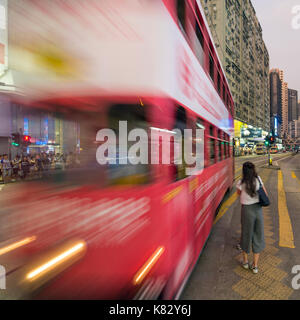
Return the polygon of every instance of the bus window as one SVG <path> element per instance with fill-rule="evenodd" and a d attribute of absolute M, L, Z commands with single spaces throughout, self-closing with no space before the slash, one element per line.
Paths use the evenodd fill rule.
<path fill-rule="evenodd" d="M 186 13 L 185 0 L 177 0 L 177 13 L 179 26 L 180 26 L 183 32 L 184 34 L 186 30 L 185 31 L 186 23 L 185 24 Z"/>
<path fill-rule="evenodd" d="M 221 138 L 222 140 L 222 134 L 220 130 L 218 132 L 218 139 L 219 137 L 218 143 L 219 155 L 218 160 L 221 161 L 222 159 L 222 143 Z"/>
<path fill-rule="evenodd" d="M 202 32 L 199 26 L 197 21 L 195 22 L 196 26 L 196 31 L 195 46 L 195 50 L 196 58 L 197 56 L 199 63 L 200 61 L 201 66 L 204 66 L 204 37 Z"/>
<path fill-rule="evenodd" d="M 175 124 L 174 128 L 180 130 L 181 132 L 182 138 L 184 137 L 184 131 L 187 127 L 187 116 L 186 111 L 183 107 L 179 106 L 176 110 L 175 119 Z M 184 160 L 184 139 L 181 140 L 182 146 L 181 144 L 181 149 L 182 151 L 180 159 L 175 159 L 176 171 L 176 180 L 180 180 L 186 178 L 186 164 Z"/>
<path fill-rule="evenodd" d="M 141 159 L 144 156 L 140 154 L 141 150 L 135 155 L 128 154 L 131 147 L 139 141 L 127 141 L 127 155 L 120 154 L 119 143 L 122 134 L 119 130 L 119 121 L 127 121 L 127 136 L 132 129 L 144 129 L 147 133 L 148 125 L 146 118 L 146 113 L 147 107 L 133 104 L 118 104 L 110 107 L 108 114 L 109 126 L 116 134 L 117 142 L 117 163 L 115 164 L 108 165 L 108 177 L 110 181 L 110 184 L 125 185 L 131 185 L 149 183 L 150 168 L 149 164 L 142 164 L 143 163 L 133 164 L 133 157 L 137 157 Z M 120 164 L 120 159 L 123 157 L 127 157 L 127 164 Z M 148 152 L 148 139 L 142 142 L 147 150 Z M 148 158 L 146 163 L 149 163 Z"/>
<path fill-rule="evenodd" d="M 210 164 L 214 164 L 215 162 L 215 141 L 216 141 L 214 137 L 213 139 L 214 133 L 214 131 L 212 126 L 210 126 L 210 135 L 211 137 L 209 138 L 210 148 Z"/>
<path fill-rule="evenodd" d="M 218 71 L 217 84 L 218 92 L 220 95 L 221 97 L 221 83 L 220 74 Z"/>
<path fill-rule="evenodd" d="M 227 159 L 229 155 L 229 145 L 228 140 L 229 142 L 228 137 L 228 135 L 227 134 L 223 134 L 226 136 L 224 137 L 226 141 L 225 140 L 224 147 L 224 159 Z"/>
<path fill-rule="evenodd" d="M 228 91 L 227 89 L 226 96 L 226 100 L 225 104 L 227 109 L 230 110 L 229 104 L 229 100 Z"/>
<path fill-rule="evenodd" d="M 211 55 L 211 53 L 209 53 L 209 73 L 212 80 L 214 83 L 214 61 Z"/>
<path fill-rule="evenodd" d="M 198 117 L 196 121 L 196 125 L 197 129 L 201 129 L 205 130 L 205 124 L 203 120 Z"/>
<path fill-rule="evenodd" d="M 28 133 L 32 138 L 26 153 L 16 150 L 11 159 L 15 165 L 15 169 L 11 178 L 17 181 L 28 182 L 38 180 L 42 183 L 54 184 L 55 188 L 60 188 L 72 186 L 91 185 L 100 188 L 111 185 L 122 184 L 132 185 L 150 183 L 150 164 L 133 164 L 129 161 L 124 164 L 119 164 L 120 155 L 118 145 L 120 136 L 119 127 L 119 120 L 127 120 L 128 132 L 135 128 L 141 128 L 147 130 L 148 125 L 145 117 L 146 106 L 124 104 L 110 106 L 108 114 L 95 103 L 95 110 L 87 112 L 82 104 L 82 110 L 74 109 L 70 106 L 63 109 L 61 105 L 50 104 L 47 112 L 40 109 L 20 106 L 20 112 L 25 112 L 29 122 Z M 111 129 L 113 137 L 110 141 L 105 134 L 102 139 L 98 134 L 103 130 Z M 106 151 L 98 152 L 104 142 L 107 146 L 110 142 L 115 153 Z M 106 163 L 98 159 L 106 160 L 111 154 L 117 164 Z M 127 151 L 136 142 L 128 142 Z M 148 146 L 148 139 L 144 143 Z"/>

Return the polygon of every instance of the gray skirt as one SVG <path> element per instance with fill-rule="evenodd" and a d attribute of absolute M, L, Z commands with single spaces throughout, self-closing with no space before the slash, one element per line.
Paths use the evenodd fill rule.
<path fill-rule="evenodd" d="M 249 254 L 252 247 L 253 253 L 259 253 L 264 250 L 265 246 L 264 233 L 264 224 L 262 211 L 262 207 L 257 203 L 250 205 L 242 205 L 241 214 L 241 224 L 242 228 L 241 239 L 241 247 L 243 251 Z"/>

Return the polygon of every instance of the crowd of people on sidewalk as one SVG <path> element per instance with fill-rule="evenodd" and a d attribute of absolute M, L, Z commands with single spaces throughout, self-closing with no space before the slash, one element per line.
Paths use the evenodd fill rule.
<path fill-rule="evenodd" d="M 8 154 L 0 155 L 0 177 L 3 183 L 13 182 L 21 180 L 33 178 L 41 176 L 43 172 L 47 171 L 52 170 L 72 168 L 78 166 L 79 162 L 78 158 L 75 154 L 71 152 L 67 154 L 63 154 L 50 152 L 48 153 L 43 152 L 35 154 L 28 154 L 16 155 L 13 159 L 9 159 Z"/>

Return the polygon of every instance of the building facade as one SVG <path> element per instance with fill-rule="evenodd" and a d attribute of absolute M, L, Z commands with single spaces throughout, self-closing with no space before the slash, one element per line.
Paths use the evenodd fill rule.
<path fill-rule="evenodd" d="M 282 122 L 282 87 L 283 73 L 281 70 L 277 69 L 272 69 L 269 74 L 270 80 L 270 128 L 272 133 L 273 131 L 275 135 L 279 135 L 280 137 Z"/>
<path fill-rule="evenodd" d="M 296 120 L 292 120 L 294 121 L 289 122 L 288 129 L 288 133 L 291 138 L 296 139 L 294 138 L 299 138 L 300 136 L 300 117 Z"/>
<path fill-rule="evenodd" d="M 298 116 L 300 116 L 300 114 L 298 114 L 298 94 L 297 90 L 289 89 L 288 90 L 288 121 L 290 122 L 294 120 L 298 120 Z"/>
<path fill-rule="evenodd" d="M 281 136 L 284 137 L 288 134 L 288 83 L 284 82 L 283 81 L 282 90 L 282 121 Z"/>
<path fill-rule="evenodd" d="M 226 0 L 222 1 L 216 0 L 201 0 L 202 5 L 214 39 L 223 67 L 225 71 L 235 103 L 235 119 L 246 123 L 255 127 L 270 131 L 270 102 L 269 79 L 269 55 L 262 36 L 262 29 L 256 15 L 255 10 L 250 0 Z"/>

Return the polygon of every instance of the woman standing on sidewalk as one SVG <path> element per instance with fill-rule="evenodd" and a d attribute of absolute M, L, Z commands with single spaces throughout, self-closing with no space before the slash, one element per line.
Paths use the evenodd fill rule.
<path fill-rule="evenodd" d="M 264 225 L 261 205 L 259 203 L 259 197 L 257 192 L 260 187 L 260 182 L 266 193 L 267 193 L 263 185 L 261 178 L 257 175 L 254 164 L 250 162 L 245 162 L 243 165 L 243 177 L 237 184 L 237 192 L 240 197 L 240 201 L 242 206 L 241 211 L 241 224 L 242 228 L 241 241 L 241 248 L 243 251 L 243 266 L 245 269 L 249 269 L 248 255 L 252 246 L 253 256 L 253 264 L 251 266 L 253 273 L 258 273 L 258 266 L 259 254 L 265 249 L 264 232 Z"/>

